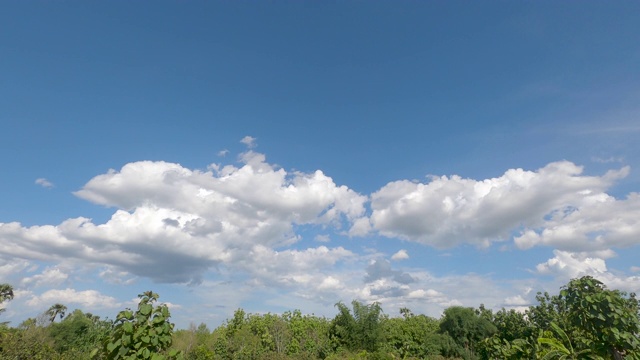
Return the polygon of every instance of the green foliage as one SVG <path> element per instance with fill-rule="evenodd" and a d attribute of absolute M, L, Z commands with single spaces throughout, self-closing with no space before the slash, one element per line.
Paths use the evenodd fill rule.
<path fill-rule="evenodd" d="M 526 311 L 526 315 L 530 322 L 533 328 L 546 330 L 550 329 L 551 323 L 554 323 L 558 325 L 562 328 L 566 328 L 568 326 L 566 317 L 567 313 L 567 303 L 559 296 L 552 296 L 546 292 L 542 293 L 538 291 L 536 298 L 538 305 L 532 306 Z"/>
<path fill-rule="evenodd" d="M 53 305 L 46 311 L 46 313 L 49 317 L 50 322 L 53 323 L 56 317 L 59 316 L 61 320 L 65 315 L 68 308 L 64 305 L 59 303 L 57 303 Z"/>
<path fill-rule="evenodd" d="M 0 284 L 0 304 L 6 301 L 12 300 L 14 297 L 13 288 L 10 284 L 4 283 L 5 284 Z M 4 308 L 0 308 L 0 313 L 4 312 L 5 310 Z"/>
<path fill-rule="evenodd" d="M 459 355 L 467 359 L 476 359 L 476 349 L 480 342 L 496 333 L 497 329 L 486 317 L 477 313 L 471 308 L 467 308 L 458 306 L 454 306 L 445 310 L 440 325 L 440 332 L 450 336 L 462 350 Z"/>
<path fill-rule="evenodd" d="M 336 304 L 339 312 L 331 323 L 330 334 L 332 340 L 338 348 L 343 347 L 352 351 L 364 350 L 368 352 L 376 352 L 380 344 L 383 335 L 381 326 L 382 310 L 378 303 L 366 305 L 355 300 L 352 301 L 353 315 L 347 306 L 340 302 Z"/>
<path fill-rule="evenodd" d="M 210 332 L 205 323 L 174 332 L 167 305 L 155 305 L 159 295 L 151 292 L 141 293 L 137 311 L 127 309 L 119 313 L 114 322 L 100 320 L 97 316 L 76 310 L 64 318 L 65 306 L 57 304 L 36 318 L 29 318 L 15 328 L 0 327 L 0 360 L 34 359 L 39 360 L 86 360 L 93 348 L 92 357 L 97 360 L 126 359 L 247 360 L 306 360 L 319 359 L 342 360 L 386 360 L 505 359 L 551 360 L 555 359 L 640 360 L 638 334 L 640 334 L 639 303 L 635 295 L 607 289 L 601 282 L 589 277 L 571 280 L 557 295 L 538 293 L 538 304 L 530 307 L 526 313 L 503 309 L 495 312 L 481 306 L 477 308 L 449 307 L 440 320 L 414 314 L 407 308 L 399 309 L 402 317 L 390 318 L 384 315 L 378 303 L 367 305 L 353 300 L 351 309 L 341 303 L 336 304 L 339 313 L 332 319 L 304 315 L 298 310 L 277 314 L 249 314 L 239 308 L 226 323 Z M 0 287 L 0 300 L 10 300 L 13 295 L 11 286 L 3 283 Z"/>
<path fill-rule="evenodd" d="M 631 356 L 638 351 L 640 344 L 636 335 L 640 332 L 640 322 L 638 318 L 638 301 L 633 293 L 628 298 L 625 293 L 615 290 L 608 290 L 600 281 L 588 276 L 570 281 L 561 291 L 560 296 L 567 304 L 567 318 L 570 325 L 579 330 L 581 337 L 580 341 L 594 353 L 602 357 L 617 356 L 624 354 Z"/>
<path fill-rule="evenodd" d="M 299 310 L 285 312 L 282 316 L 271 314 L 247 314 L 243 309 L 238 309 L 227 323 L 213 331 L 209 347 L 214 353 L 217 359 L 307 359 L 324 358 L 329 351 L 328 328 L 328 323 L 326 319 L 313 316 L 303 316 Z"/>
<path fill-rule="evenodd" d="M 111 322 L 100 320 L 100 318 L 89 313 L 84 313 L 80 310 L 76 309 L 59 323 L 53 323 L 48 328 L 49 334 L 54 342 L 56 350 L 61 353 L 68 352 L 75 350 L 82 353 L 88 353 L 94 348 L 100 345 L 109 334 L 111 327 Z M 32 326 L 35 325 L 35 320 Z"/>
<path fill-rule="evenodd" d="M 281 316 L 284 323 L 279 326 L 286 325 L 288 330 L 282 328 L 283 334 L 283 340 L 286 341 L 288 333 L 290 337 L 289 345 L 285 346 L 287 355 L 299 355 L 304 358 L 315 357 L 323 358 L 330 350 L 329 330 L 330 324 L 327 319 L 308 315 L 303 316 L 299 309 L 292 312 L 286 312 Z"/>
<path fill-rule="evenodd" d="M 173 333 L 172 349 L 178 350 L 184 354 L 184 358 L 188 360 L 199 360 L 213 358 L 214 354 L 211 334 L 205 323 L 201 323 L 197 328 L 192 322 L 188 330 L 178 330 Z"/>
<path fill-rule="evenodd" d="M 579 350 L 575 349 L 568 335 L 556 323 L 551 323 L 550 325 L 553 332 L 546 331 L 537 340 L 539 344 L 546 345 L 540 352 L 541 359 L 544 360 L 557 359 L 561 360 L 576 359 L 602 359 L 602 358 L 594 354 L 590 348 Z"/>
<path fill-rule="evenodd" d="M 1 303 L 8 300 L 12 300 L 14 296 L 13 289 L 13 288 L 10 284 L 4 283 L 5 284 L 0 284 L 0 303 Z"/>
<path fill-rule="evenodd" d="M 172 333 L 174 325 L 169 322 L 170 314 L 168 307 L 164 304 L 153 307 L 158 298 L 158 294 L 149 291 L 139 295 L 140 300 L 137 311 L 133 312 L 130 308 L 119 313 L 115 320 L 115 325 L 110 335 L 104 342 L 101 355 L 108 360 L 129 360 L 142 359 L 161 360 L 182 358 L 182 354 L 175 350 L 168 351 L 172 343 Z M 92 355 L 98 356 L 97 349 Z"/>
<path fill-rule="evenodd" d="M 2 333 L 0 337 L 0 359 L 5 360 L 23 359 L 44 360 L 56 360 L 61 358 L 55 349 L 53 341 L 49 335 L 47 328 L 36 326 L 25 329 L 11 329 Z"/>
<path fill-rule="evenodd" d="M 442 351 L 441 342 L 436 333 L 439 327 L 438 320 L 422 315 L 414 315 L 408 308 L 404 308 L 399 310 L 404 318 L 388 318 L 383 321 L 383 331 L 385 335 L 384 350 L 400 358 L 424 358 L 428 356 L 440 354 Z"/>

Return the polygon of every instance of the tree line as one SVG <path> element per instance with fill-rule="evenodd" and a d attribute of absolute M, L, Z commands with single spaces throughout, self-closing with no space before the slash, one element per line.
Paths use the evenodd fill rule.
<path fill-rule="evenodd" d="M 639 304 L 635 294 L 609 289 L 601 282 L 588 276 L 572 280 L 560 289 L 559 294 L 537 293 L 537 304 L 521 312 L 512 309 L 490 310 L 481 305 L 477 308 L 456 306 L 447 308 L 439 319 L 414 313 L 408 308 L 399 309 L 398 317 L 386 314 L 379 303 L 366 304 L 355 300 L 348 304 L 336 303 L 337 314 L 332 318 L 304 315 L 299 309 L 281 314 L 251 314 L 239 309 L 222 325 L 211 331 L 204 323 L 179 330 L 174 329 L 167 305 L 157 303 L 159 295 L 150 291 L 139 295 L 140 300 L 137 309 L 126 309 L 118 313 L 113 321 L 78 310 L 69 313 L 63 304 L 55 304 L 39 317 L 26 320 L 15 328 L 3 322 L 0 328 L 0 359 L 83 360 L 87 359 L 220 360 L 290 360 L 325 359 L 329 360 L 454 359 L 476 360 L 485 359 L 640 359 L 640 331 Z M 0 302 L 13 300 L 13 291 L 10 284 L 0 284 Z"/>

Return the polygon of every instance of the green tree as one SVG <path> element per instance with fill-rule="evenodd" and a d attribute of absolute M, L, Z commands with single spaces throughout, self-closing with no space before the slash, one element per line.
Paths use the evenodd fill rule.
<path fill-rule="evenodd" d="M 382 313 L 382 309 L 378 303 L 374 303 L 366 305 L 354 300 L 352 302 L 353 314 L 347 306 L 340 302 L 336 304 L 339 312 L 333 320 L 331 324 L 330 332 L 332 339 L 340 347 L 345 347 L 351 351 L 364 350 L 368 352 L 375 352 L 378 348 L 382 339 L 382 329 L 381 325 Z"/>
<path fill-rule="evenodd" d="M 387 353 L 391 353 L 401 358 L 425 358 L 436 355 L 441 354 L 442 350 L 439 345 L 441 342 L 440 335 L 435 333 L 439 330 L 439 324 L 438 320 L 422 315 L 414 315 L 408 308 L 402 308 L 399 313 L 404 316 L 401 318 L 389 318 L 383 320 L 383 326 L 385 337 L 384 348 Z"/>
<path fill-rule="evenodd" d="M 567 303 L 567 320 L 572 327 L 579 330 L 573 332 L 581 335 L 584 345 L 590 348 L 596 354 L 605 358 L 622 359 L 624 355 L 626 359 L 635 359 L 640 358 L 638 351 L 640 345 L 637 336 L 640 332 L 640 322 L 638 316 L 639 305 L 634 293 L 628 295 L 623 292 L 607 289 L 603 283 L 589 276 L 584 277 L 572 280 L 560 291 L 560 297 Z"/>
<path fill-rule="evenodd" d="M 49 317 L 51 323 L 53 323 L 56 317 L 59 316 L 61 320 L 65 315 L 68 308 L 64 305 L 59 303 L 57 303 L 53 305 L 46 311 L 46 313 Z"/>
<path fill-rule="evenodd" d="M 74 349 L 82 353 L 88 353 L 102 342 L 108 335 L 111 328 L 111 322 L 100 320 L 100 318 L 89 313 L 84 313 L 80 310 L 76 309 L 60 322 L 51 324 L 48 328 L 50 336 L 54 341 L 54 347 L 61 353 L 69 352 Z"/>
<path fill-rule="evenodd" d="M 150 291 L 137 295 L 140 299 L 136 312 L 129 309 L 120 312 L 116 317 L 114 327 L 110 335 L 104 342 L 101 352 L 97 349 L 91 354 L 95 357 L 100 355 L 109 360 L 125 360 L 148 359 L 154 360 L 177 359 L 182 358 L 182 354 L 176 350 L 169 350 L 172 343 L 172 335 L 174 324 L 169 321 L 170 313 L 166 303 L 153 307 L 159 296 Z"/>
<path fill-rule="evenodd" d="M 602 358 L 592 353 L 591 349 L 585 349 L 579 350 L 574 348 L 571 340 L 564 330 L 562 330 L 555 322 L 550 324 L 552 331 L 546 331 L 537 339 L 538 343 L 545 346 L 540 352 L 539 356 L 543 360 L 547 360 L 556 359 L 561 360 L 594 359 L 602 359 Z"/>
<path fill-rule="evenodd" d="M 467 308 L 458 306 L 454 306 L 446 309 L 440 324 L 440 333 L 447 334 L 464 350 L 459 354 L 466 359 L 476 359 L 476 349 L 479 343 L 497 332 L 497 328 L 485 317 L 481 316 L 472 308 Z"/>
<path fill-rule="evenodd" d="M 330 323 L 326 318 L 322 318 L 311 315 L 303 315 L 299 309 L 292 312 L 288 311 L 282 315 L 282 319 L 286 325 L 286 329 L 283 329 L 281 325 L 277 325 L 281 334 L 281 340 L 288 343 L 286 346 L 286 354 L 293 356 L 298 356 L 302 358 L 324 358 L 329 351 L 330 343 L 328 335 Z"/>
<path fill-rule="evenodd" d="M 0 304 L 6 301 L 11 301 L 14 297 L 13 287 L 9 284 L 5 283 L 4 284 L 0 284 Z M 5 310 L 4 308 L 0 308 L 0 313 L 4 312 Z"/>
<path fill-rule="evenodd" d="M 4 284 L 0 284 L 0 303 L 5 302 L 3 301 L 11 300 L 14 298 L 14 294 L 12 285 L 5 283 Z"/>

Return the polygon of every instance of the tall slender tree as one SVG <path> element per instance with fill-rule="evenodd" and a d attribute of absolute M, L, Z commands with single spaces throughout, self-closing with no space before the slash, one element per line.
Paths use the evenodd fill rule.
<path fill-rule="evenodd" d="M 9 284 L 5 283 L 4 284 L 0 284 L 0 304 L 6 301 L 12 300 L 14 297 L 13 287 Z M 4 308 L 0 308 L 0 313 L 4 312 L 5 310 Z"/>
<path fill-rule="evenodd" d="M 1 303 L 7 300 L 12 300 L 14 296 L 13 288 L 10 284 L 4 283 L 6 284 L 0 284 L 0 303 Z"/>
<path fill-rule="evenodd" d="M 46 314 L 49 315 L 50 321 L 51 322 L 53 323 L 56 317 L 59 316 L 61 320 L 65 315 L 68 308 L 64 305 L 59 303 L 57 303 L 53 305 L 47 310 Z"/>

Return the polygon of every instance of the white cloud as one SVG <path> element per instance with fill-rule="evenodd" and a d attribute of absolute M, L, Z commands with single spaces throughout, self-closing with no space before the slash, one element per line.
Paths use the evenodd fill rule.
<path fill-rule="evenodd" d="M 255 147 L 256 145 L 256 138 L 249 136 L 244 136 L 246 137 L 242 138 L 240 142 L 246 145 L 250 149 Z"/>
<path fill-rule="evenodd" d="M 216 154 L 220 157 L 225 157 L 229 152 L 229 150 L 225 149 L 221 150 Z"/>
<path fill-rule="evenodd" d="M 364 217 L 353 220 L 353 224 L 347 234 L 352 237 L 362 237 L 368 235 L 371 231 L 371 225 L 369 219 Z"/>
<path fill-rule="evenodd" d="M 503 304 L 508 307 L 517 307 L 522 306 L 531 305 L 529 301 L 524 299 L 521 295 L 518 295 L 514 296 L 505 298 Z"/>
<path fill-rule="evenodd" d="M 364 279 L 366 283 L 373 282 L 377 280 L 386 278 L 391 279 L 395 282 L 402 284 L 409 284 L 416 281 L 411 275 L 405 272 L 398 270 L 393 270 L 389 261 L 381 259 L 378 259 L 371 262 L 367 268 L 366 275 Z"/>
<path fill-rule="evenodd" d="M 110 219 L 101 225 L 83 217 L 66 220 L 59 224 L 25 227 L 18 223 L 0 223 L 0 261 L 0 272 L 21 280 L 25 302 L 45 308 L 56 302 L 86 304 L 106 308 L 117 301 L 104 295 L 73 290 L 38 289 L 39 286 L 63 284 L 70 287 L 81 276 L 60 263 L 92 269 L 106 283 L 124 285 L 146 281 L 200 284 L 207 289 L 228 290 L 239 287 L 238 293 L 224 297 L 230 312 L 253 292 L 267 292 L 299 308 L 300 300 L 321 304 L 330 311 L 338 300 L 380 301 L 390 312 L 405 306 L 435 316 L 450 305 L 477 306 L 481 303 L 521 308 L 533 300 L 524 289 L 539 288 L 529 280 L 508 287 L 486 275 L 468 274 L 437 277 L 425 270 L 397 267 L 410 255 L 403 248 L 390 257 L 364 242 L 361 255 L 340 246 L 309 247 L 302 239 L 308 236 L 320 242 L 329 242 L 331 229 L 348 236 L 379 234 L 443 248 L 469 243 L 480 246 L 512 238 L 521 250 L 544 244 L 556 248 L 554 258 L 538 265 L 534 274 L 552 275 L 557 279 L 593 273 L 620 288 L 633 290 L 640 278 L 622 275 L 607 269 L 605 260 L 615 255 L 611 248 L 636 245 L 640 204 L 637 193 L 618 200 L 605 192 L 616 180 L 626 175 L 628 168 L 598 176 L 582 176 L 582 168 L 568 162 L 552 163 L 537 171 L 509 170 L 497 178 L 477 181 L 454 176 L 435 178 L 425 184 L 403 181 L 389 183 L 371 196 L 371 217 L 367 217 L 366 206 L 369 198 L 337 183 L 320 171 L 310 173 L 290 172 L 266 162 L 265 155 L 248 150 L 240 156 L 241 165 L 210 165 L 208 171 L 189 169 L 175 163 L 145 161 L 130 163 L 93 178 L 75 195 L 96 204 L 115 208 Z M 42 270 L 34 264 L 58 264 Z M 305 232 L 312 228 L 321 231 L 321 235 Z M 212 278 L 226 280 L 212 283 Z"/>
<path fill-rule="evenodd" d="M 126 271 L 119 271 L 110 266 L 99 272 L 98 276 L 106 282 L 111 284 L 122 285 L 129 285 L 135 283 L 137 279 Z"/>
<path fill-rule="evenodd" d="M 338 262 L 354 256 L 353 253 L 341 247 L 330 249 L 325 246 L 321 246 L 317 248 L 309 248 L 305 250 L 295 250 L 275 251 L 263 246 L 255 246 L 251 251 L 245 254 L 237 254 L 243 258 L 235 261 L 249 273 L 250 273 L 263 284 L 298 285 L 317 285 L 316 276 L 322 276 L 323 269 L 331 268 Z M 308 275 L 315 273 L 314 277 Z"/>
<path fill-rule="evenodd" d="M 604 250 L 614 247 L 628 247 L 638 244 L 640 237 L 640 193 L 630 193 L 626 199 L 620 200 L 603 193 L 585 193 L 581 200 L 575 202 L 576 206 L 569 211 L 557 211 L 538 229 L 527 229 L 519 236 L 515 238 L 515 242 L 518 247 L 525 249 L 538 245 L 545 245 L 569 251 L 595 251 Z"/>
<path fill-rule="evenodd" d="M 536 266 L 536 272 L 545 275 L 549 275 L 554 276 L 558 283 L 565 284 L 571 279 L 588 275 L 597 278 L 611 288 L 631 292 L 636 292 L 640 291 L 640 276 L 635 275 L 629 276 L 617 271 L 608 269 L 605 259 L 611 257 L 610 252 L 592 253 L 575 253 L 558 250 L 554 250 L 554 257 Z"/>
<path fill-rule="evenodd" d="M 21 280 L 21 285 L 25 287 L 39 287 L 43 285 L 50 286 L 55 286 L 59 285 L 68 279 L 68 274 L 56 267 L 45 269 L 42 273 L 30 277 L 26 277 Z"/>
<path fill-rule="evenodd" d="M 603 192 L 615 181 L 627 175 L 630 168 L 625 167 L 618 171 L 610 171 L 600 177 L 582 175 L 583 168 L 570 162 L 564 161 L 550 164 L 534 172 L 517 169 L 508 170 L 500 177 L 480 181 L 453 176 L 433 177 L 429 183 L 416 183 L 404 180 L 390 183 L 371 195 L 371 223 L 382 235 L 414 241 L 440 248 L 449 248 L 465 242 L 486 247 L 493 242 L 508 240 L 515 229 L 524 228 L 524 236 L 517 237 L 516 242 L 522 248 L 546 241 L 532 235 L 539 228 L 545 229 L 554 224 L 563 225 L 573 217 L 588 215 L 590 219 L 598 221 L 593 225 L 573 226 L 577 231 L 557 240 L 569 247 L 588 247 L 579 236 L 588 237 L 591 231 L 607 232 L 607 244 L 613 243 L 619 246 L 628 246 L 637 242 L 640 234 L 640 202 L 634 193 L 626 201 L 617 201 Z M 603 249 L 609 245 L 593 246 L 594 250 Z M 604 205 L 609 206 L 609 211 L 599 209 Z"/>
<path fill-rule="evenodd" d="M 54 184 L 44 178 L 39 178 L 35 180 L 35 184 L 39 185 L 45 188 L 50 188 L 54 187 Z"/>
<path fill-rule="evenodd" d="M 23 259 L 53 261 L 68 259 L 105 266 L 117 272 L 124 272 L 162 282 L 200 282 L 202 274 L 209 269 L 221 264 L 249 269 L 246 255 L 252 253 L 273 255 L 277 259 L 321 256 L 346 255 L 342 248 L 328 249 L 321 254 L 323 247 L 299 252 L 282 251 L 274 253 L 272 249 L 292 246 L 301 239 L 294 231 L 294 225 L 314 224 L 339 228 L 364 215 L 366 198 L 343 186 L 339 186 L 320 171 L 309 174 L 296 172 L 289 173 L 265 162 L 264 154 L 250 152 L 242 154 L 243 167 L 225 166 L 215 172 L 191 170 L 174 163 L 144 161 L 127 164 L 119 171 L 111 170 L 90 180 L 76 195 L 97 204 L 119 208 L 105 224 L 95 224 L 87 218 L 69 219 L 56 226 L 51 225 L 23 227 L 18 223 L 0 223 L 0 254 Z M 308 258 L 309 264 L 315 264 L 314 259 Z"/>
<path fill-rule="evenodd" d="M 7 260 L 0 258 L 0 279 L 8 279 L 10 276 L 20 272 L 28 268 L 31 264 L 30 262 L 22 259 L 17 259 L 13 258 L 9 260 Z"/>
<path fill-rule="evenodd" d="M 391 259 L 396 261 L 401 260 L 408 259 L 409 257 L 409 256 L 406 250 L 402 249 L 392 255 Z"/>
<path fill-rule="evenodd" d="M 605 260 L 600 258 L 590 257 L 585 254 L 579 254 L 567 252 L 566 251 L 554 250 L 554 257 L 546 262 L 537 265 L 536 270 L 542 274 L 553 274 L 568 279 L 588 275 L 596 275 L 605 273 L 607 270 Z"/>
<path fill-rule="evenodd" d="M 32 307 L 38 308 L 47 307 L 57 303 L 68 305 L 69 304 L 76 304 L 80 305 L 84 308 L 92 309 L 103 308 L 113 308 L 121 306 L 113 297 L 103 295 L 95 290 L 78 291 L 74 289 L 68 288 L 61 290 L 56 289 L 47 291 L 38 296 L 32 294 L 30 299 L 26 301 L 26 304 Z"/>

